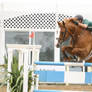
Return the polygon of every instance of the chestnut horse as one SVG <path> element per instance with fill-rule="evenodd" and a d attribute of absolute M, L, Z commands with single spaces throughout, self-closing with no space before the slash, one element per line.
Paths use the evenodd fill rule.
<path fill-rule="evenodd" d="M 84 29 L 79 26 L 74 24 L 73 21 L 77 21 L 77 19 L 75 18 L 71 18 L 69 19 L 64 19 L 64 21 L 60 22 L 58 22 L 58 24 L 60 28 L 60 33 L 57 45 L 55 46 L 59 47 L 60 45 L 61 44 L 65 41 L 70 37 L 71 38 L 70 43 L 68 46 L 61 46 L 61 48 L 64 58 L 64 60 L 68 60 L 68 61 L 72 59 L 71 57 L 72 56 L 76 56 L 80 58 L 80 60 L 85 60 L 85 62 L 92 62 L 92 57 L 90 56 L 89 58 L 89 55 L 92 49 L 92 35 L 90 31 Z M 71 56 L 68 56 L 67 54 L 68 52 Z"/>

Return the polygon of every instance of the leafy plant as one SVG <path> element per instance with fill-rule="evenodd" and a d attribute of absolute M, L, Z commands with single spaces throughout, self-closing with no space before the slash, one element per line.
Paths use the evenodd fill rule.
<path fill-rule="evenodd" d="M 19 70 L 18 63 L 18 58 L 17 57 L 13 57 L 13 61 L 11 67 L 11 72 L 9 72 L 10 76 L 7 76 L 6 80 L 5 78 L 5 83 L 8 79 L 9 83 L 10 92 L 23 92 L 23 66 L 19 67 L 21 68 Z M 29 92 L 30 88 L 31 90 L 32 80 L 33 82 L 32 75 L 32 71 L 29 71 L 28 74 L 28 92 Z"/>

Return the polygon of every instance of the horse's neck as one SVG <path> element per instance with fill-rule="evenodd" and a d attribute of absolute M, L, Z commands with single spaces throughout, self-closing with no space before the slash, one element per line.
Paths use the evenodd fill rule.
<path fill-rule="evenodd" d="M 84 34 L 84 30 L 77 29 L 75 30 L 74 28 L 74 32 L 71 37 L 72 37 L 72 44 L 75 44 L 78 40 L 81 35 Z"/>
<path fill-rule="evenodd" d="M 82 34 L 84 32 L 82 28 L 78 27 L 75 29 L 75 34 L 78 35 Z"/>
<path fill-rule="evenodd" d="M 82 38 L 86 36 L 87 36 L 87 33 L 89 37 L 91 34 L 92 33 L 87 30 L 85 30 L 80 27 L 75 25 L 71 25 L 71 27 L 69 27 L 70 31 L 70 35 L 72 39 L 72 45 L 76 44 L 76 42 L 78 42 L 81 36 Z"/>
<path fill-rule="evenodd" d="M 87 31 L 79 27 L 76 27 L 74 31 L 75 31 L 74 34 L 75 37 L 79 37 L 81 35 L 88 33 Z"/>
<path fill-rule="evenodd" d="M 77 35 L 79 36 L 84 35 L 84 36 L 88 34 L 89 36 L 91 33 L 91 32 L 87 30 L 82 29 L 80 30 L 79 31 Z"/>
<path fill-rule="evenodd" d="M 78 29 L 80 30 L 75 30 L 74 34 L 72 36 L 72 42 L 73 46 L 78 40 L 79 42 L 80 37 L 81 39 L 86 37 L 87 35 L 88 37 L 91 36 L 91 32 L 90 31 L 81 29 L 82 30 Z"/>

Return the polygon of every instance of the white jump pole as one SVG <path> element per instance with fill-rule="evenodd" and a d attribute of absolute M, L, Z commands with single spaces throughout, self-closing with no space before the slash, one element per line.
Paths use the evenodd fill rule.
<path fill-rule="evenodd" d="M 24 78 L 23 82 L 24 80 L 23 85 L 23 92 L 28 92 L 28 57 L 29 59 L 28 50 L 26 48 L 24 51 Z"/>
<path fill-rule="evenodd" d="M 8 48 L 8 72 L 11 72 L 11 65 L 13 58 L 13 50 L 14 49 Z M 9 81 L 7 84 L 7 92 L 10 92 L 9 87 Z M 10 76 L 9 73 L 8 76 Z"/>
<path fill-rule="evenodd" d="M 66 71 L 69 75 L 69 66 L 67 65 L 66 67 L 65 65 Z M 69 84 L 68 79 L 69 81 L 69 76 L 67 77 L 66 86 L 70 85 Z"/>
<path fill-rule="evenodd" d="M 36 82 L 35 89 L 38 90 L 39 82 L 39 75 L 36 75 Z"/>
<path fill-rule="evenodd" d="M 32 52 L 32 71 L 34 70 L 34 66 L 35 56 L 35 49 L 33 49 Z M 34 88 L 34 82 L 33 80 L 31 88 L 31 92 L 33 92 Z M 32 76 L 32 77 L 34 81 L 34 72 L 32 72 Z"/>
<path fill-rule="evenodd" d="M 83 66 L 83 72 L 85 72 L 85 66 Z M 85 60 L 83 60 L 83 65 L 85 62 Z"/>
<path fill-rule="evenodd" d="M 18 61 L 19 65 L 19 70 L 20 68 L 23 64 L 23 51 L 22 50 L 18 50 L 19 54 L 19 63 Z"/>
<path fill-rule="evenodd" d="M 36 70 L 35 69 L 35 67 L 34 62 L 39 60 L 39 57 L 40 49 L 37 49 L 33 48 L 32 53 L 32 71 Z M 32 83 L 31 90 L 31 92 L 35 91 L 34 90 L 34 89 L 38 89 L 38 83 L 39 85 L 38 81 L 39 83 L 39 78 L 38 77 L 40 76 L 36 75 L 36 85 L 34 85 L 34 81 Z M 32 72 L 32 76 L 33 80 L 34 80 L 34 72 Z"/>

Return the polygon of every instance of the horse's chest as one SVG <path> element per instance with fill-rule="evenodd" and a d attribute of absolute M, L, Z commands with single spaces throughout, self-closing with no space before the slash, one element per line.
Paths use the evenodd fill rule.
<path fill-rule="evenodd" d="M 76 47 L 84 47 L 86 45 L 85 40 L 86 39 L 81 36 L 79 34 L 72 42 L 73 46 Z"/>

